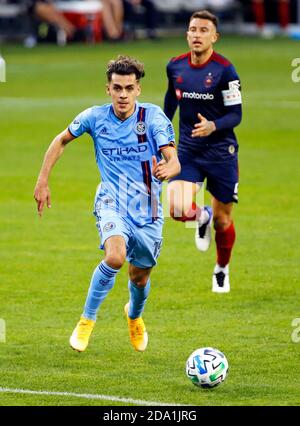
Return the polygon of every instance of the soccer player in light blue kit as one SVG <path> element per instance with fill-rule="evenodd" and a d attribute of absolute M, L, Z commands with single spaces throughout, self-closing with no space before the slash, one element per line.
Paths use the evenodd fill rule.
<path fill-rule="evenodd" d="M 86 348 L 95 323 L 98 309 L 113 286 L 118 272 L 127 258 L 129 265 L 129 302 L 125 306 L 131 344 L 138 351 L 145 351 L 149 339 L 141 316 L 150 290 L 150 274 L 159 254 L 162 240 L 163 215 L 160 201 L 161 181 L 177 175 L 180 171 L 180 164 L 177 157 L 173 127 L 169 120 L 158 106 L 148 103 L 139 104 L 136 100 L 141 91 L 140 80 L 144 75 L 144 66 L 134 58 L 120 55 L 116 60 L 110 61 L 107 70 L 107 93 L 112 99 L 112 103 L 87 109 L 78 115 L 66 130 L 57 135 L 47 150 L 37 182 L 34 194 L 40 216 L 45 205 L 51 206 L 48 181 L 51 170 L 69 142 L 87 132 L 93 137 L 96 159 L 102 180 L 96 192 L 94 213 L 101 240 L 101 248 L 105 250 L 105 257 L 95 269 L 91 281 L 83 313 L 70 338 L 70 347 L 82 353 Z"/>

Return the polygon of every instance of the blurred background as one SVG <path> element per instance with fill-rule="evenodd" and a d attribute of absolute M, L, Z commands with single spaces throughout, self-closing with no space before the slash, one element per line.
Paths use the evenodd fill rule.
<path fill-rule="evenodd" d="M 266 38 L 271 38 L 278 35 L 300 38 L 300 0 L 163 0 L 65 0 L 61 1 L 47 0 L 0 0 L 0 39 L 2 43 L 12 41 L 21 43 L 30 48 L 41 42 L 56 43 L 60 45 L 77 42 L 98 43 L 105 41 L 124 41 L 147 38 L 154 39 L 181 34 L 187 23 L 189 16 L 196 10 L 206 8 L 218 16 L 221 22 L 220 29 L 222 33 L 245 35 L 256 35 Z"/>

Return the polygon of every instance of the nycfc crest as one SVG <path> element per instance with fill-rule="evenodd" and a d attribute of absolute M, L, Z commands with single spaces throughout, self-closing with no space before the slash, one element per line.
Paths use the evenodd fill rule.
<path fill-rule="evenodd" d="M 144 122 L 140 121 L 141 122 L 137 122 L 134 130 L 137 135 L 144 135 L 146 132 L 146 124 Z"/>
<path fill-rule="evenodd" d="M 117 225 L 113 222 L 109 222 L 105 224 L 103 228 L 103 231 L 107 231 L 106 232 L 113 230 L 116 226 Z"/>

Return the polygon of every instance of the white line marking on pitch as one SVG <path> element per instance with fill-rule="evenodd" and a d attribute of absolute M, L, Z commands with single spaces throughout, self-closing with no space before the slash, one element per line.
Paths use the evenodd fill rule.
<path fill-rule="evenodd" d="M 23 389 L 18 389 L 4 388 L 0 387 L 0 393 L 6 393 L 25 394 L 34 395 L 57 396 L 63 396 L 79 398 L 94 400 L 102 400 L 120 402 L 134 404 L 138 405 L 153 406 L 180 406 L 180 404 L 170 403 L 165 403 L 153 401 L 148 401 L 136 399 L 118 397 L 109 395 L 93 394 L 83 394 L 68 392 L 43 391 L 38 391 Z"/>

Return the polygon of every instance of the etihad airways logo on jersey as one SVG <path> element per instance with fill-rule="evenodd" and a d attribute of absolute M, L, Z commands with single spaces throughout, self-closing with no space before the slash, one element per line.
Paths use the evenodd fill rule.
<path fill-rule="evenodd" d="M 176 95 L 178 100 L 180 100 L 184 98 L 188 99 L 205 100 L 212 100 L 214 99 L 214 95 L 210 93 L 189 92 L 184 92 L 179 89 L 176 89 Z"/>
<path fill-rule="evenodd" d="M 104 155 L 112 156 L 113 155 L 120 155 L 122 156 L 131 154 L 142 153 L 147 151 L 148 150 L 148 146 L 145 144 L 141 144 L 135 147 L 129 147 L 119 148 L 121 147 L 115 148 L 104 148 L 101 150 Z"/>

